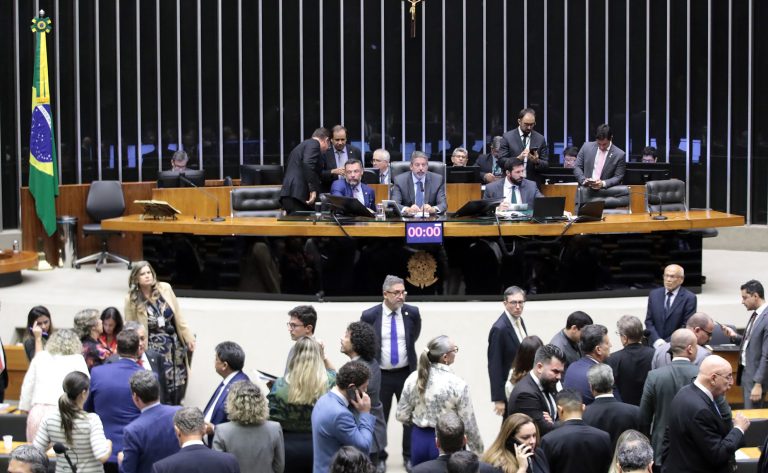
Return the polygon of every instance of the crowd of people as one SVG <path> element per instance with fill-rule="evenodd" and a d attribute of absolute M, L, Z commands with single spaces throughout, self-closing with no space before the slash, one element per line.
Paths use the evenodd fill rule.
<path fill-rule="evenodd" d="M 730 471 L 751 422 L 741 414 L 733 415 L 724 394 L 735 383 L 730 364 L 707 347 L 715 328 L 740 347 L 738 382 L 744 389 L 744 406 L 761 407 L 768 368 L 768 305 L 761 282 L 751 280 L 740 286 L 743 304 L 751 314 L 743 335 L 697 311 L 696 296 L 683 288 L 684 268 L 674 264 L 664 269 L 664 286 L 650 293 L 645 321 L 626 314 L 615 324 L 623 349 L 613 351 L 607 328 L 580 310 L 568 315 L 564 328 L 548 337 L 529 333 L 523 319 L 527 293 L 514 285 L 503 292 L 503 312 L 490 329 L 488 340 L 488 376 L 493 410 L 502 418 L 499 432 L 487 449 L 480 435 L 468 383 L 451 369 L 460 349 L 450 335 L 438 335 L 417 350 L 422 324 L 419 308 L 406 303 L 406 283 L 398 276 L 387 276 L 382 285 L 382 302 L 362 311 L 360 320 L 349 323 L 340 339 L 340 351 L 350 359 L 337 369 L 328 358 L 325 345 L 314 336 L 319 316 L 312 306 L 302 304 L 288 311 L 288 329 L 294 344 L 287 355 L 284 373 L 266 385 L 244 373 L 246 353 L 236 342 L 224 341 L 215 347 L 214 369 L 222 380 L 204 407 L 182 406 L 195 340 L 170 286 L 159 281 L 148 262 L 134 263 L 122 316 L 117 308 L 80 310 L 73 319 L 74 329 L 53 329 L 52 314 L 42 305 L 31 308 L 24 348 L 31 362 L 22 386 L 19 409 L 27 413 L 27 444 L 11 453 L 11 465 L 30 467 L 16 471 L 39 471 L 47 461 L 42 453 L 52 446 L 57 454 L 56 471 L 163 472 L 381 472 L 394 461 L 388 453 L 387 430 L 391 410 L 403 427 L 402 456 L 408 472 L 542 472 Z"/>

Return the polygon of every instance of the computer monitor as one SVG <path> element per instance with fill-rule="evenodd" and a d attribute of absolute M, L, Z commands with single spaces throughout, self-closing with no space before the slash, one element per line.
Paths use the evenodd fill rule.
<path fill-rule="evenodd" d="M 350 197 L 346 197 L 335 195 L 326 195 L 325 197 L 329 205 L 334 213 L 346 216 L 374 217 L 374 213 L 368 208 L 363 205 L 358 199 Z"/>
<path fill-rule="evenodd" d="M 455 218 L 466 217 L 474 217 L 490 215 L 503 200 L 503 198 L 498 198 L 496 199 L 489 199 L 471 200 L 466 203 L 451 216 Z"/>
<path fill-rule="evenodd" d="M 659 163 L 652 163 L 630 162 L 627 164 L 623 183 L 629 185 L 642 185 L 649 181 L 662 180 L 668 180 L 670 177 L 670 164 L 665 162 Z"/>
<path fill-rule="evenodd" d="M 244 164 L 240 166 L 240 171 L 241 185 L 278 185 L 282 184 L 283 176 L 283 169 L 281 165 L 264 165 Z"/>
<path fill-rule="evenodd" d="M 548 180 L 550 184 L 578 182 L 573 173 L 573 168 L 557 167 L 551 166 L 539 171 L 542 178 Z"/>
<path fill-rule="evenodd" d="M 162 171 L 158 173 L 157 188 L 163 188 L 197 187 L 205 187 L 205 178 L 203 170 L 187 170 L 183 172 L 175 171 Z"/>
<path fill-rule="evenodd" d="M 480 168 L 477 166 L 451 166 L 446 168 L 447 175 L 446 178 L 448 183 L 481 183 L 480 174 Z"/>

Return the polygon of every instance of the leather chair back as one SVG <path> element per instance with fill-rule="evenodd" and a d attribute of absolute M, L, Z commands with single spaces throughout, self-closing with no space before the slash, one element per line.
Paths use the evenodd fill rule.
<path fill-rule="evenodd" d="M 626 208 L 626 212 L 629 213 L 630 200 L 629 189 L 627 185 L 618 185 L 606 189 L 594 190 L 587 187 L 578 186 L 577 190 L 576 201 L 577 210 L 580 203 L 603 200 L 605 204 L 606 213 L 618 213 L 617 210 Z"/>
<path fill-rule="evenodd" d="M 122 187 L 120 181 L 93 181 L 90 186 L 87 197 L 86 206 L 86 211 L 90 218 L 95 222 L 101 222 L 102 220 L 122 216 L 125 210 L 125 202 Z"/>
<path fill-rule="evenodd" d="M 395 161 L 390 163 L 391 176 L 392 182 L 399 175 L 406 172 L 410 172 L 410 161 Z M 434 161 L 428 161 L 428 171 L 436 173 L 442 176 L 443 180 L 445 180 L 446 171 L 446 167 L 445 163 Z"/>
<path fill-rule="evenodd" d="M 684 181 L 673 179 L 669 180 L 652 181 L 646 182 L 646 206 L 649 212 L 658 212 L 660 207 L 663 212 L 670 211 L 687 211 L 686 200 L 686 189 Z"/>
<path fill-rule="evenodd" d="M 232 217 L 278 217 L 282 215 L 282 211 L 279 199 L 280 195 L 281 186 L 265 186 L 263 187 L 240 187 L 232 189 L 230 197 Z"/>

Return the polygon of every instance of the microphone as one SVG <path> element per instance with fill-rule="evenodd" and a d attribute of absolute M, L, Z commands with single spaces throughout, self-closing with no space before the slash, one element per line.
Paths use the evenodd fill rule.
<path fill-rule="evenodd" d="M 63 454 L 73 473 L 77 473 L 77 468 L 72 462 L 67 452 L 69 450 L 66 446 L 59 442 L 53 444 L 53 449 L 56 454 Z"/>
<path fill-rule="evenodd" d="M 215 222 L 222 222 L 226 219 L 220 216 L 220 210 L 219 199 L 215 196 L 203 188 L 198 186 L 193 182 L 187 178 L 182 172 L 179 175 L 180 180 L 188 184 L 202 192 L 205 195 L 216 203 L 216 217 L 209 220 Z"/>

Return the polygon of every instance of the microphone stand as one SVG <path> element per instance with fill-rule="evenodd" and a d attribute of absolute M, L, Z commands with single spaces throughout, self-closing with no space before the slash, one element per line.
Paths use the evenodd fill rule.
<path fill-rule="evenodd" d="M 58 442 L 53 445 L 53 449 L 55 453 L 59 454 L 63 454 L 69 466 L 73 473 L 77 473 L 77 467 L 73 463 L 67 452 L 68 448 L 61 443 Z"/>
<path fill-rule="evenodd" d="M 666 220 L 669 218 L 667 216 L 663 215 L 662 214 L 663 201 L 662 200 L 661 195 L 655 195 L 659 200 L 659 211 L 658 215 L 652 216 L 652 219 L 654 220 L 661 221 Z"/>
<path fill-rule="evenodd" d="M 226 219 L 220 216 L 220 206 L 219 199 L 215 196 L 201 187 L 197 186 L 194 182 L 190 180 L 181 172 L 179 175 L 180 180 L 188 184 L 202 192 L 205 195 L 216 203 L 216 217 L 209 220 L 215 222 L 224 222 Z"/>

